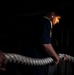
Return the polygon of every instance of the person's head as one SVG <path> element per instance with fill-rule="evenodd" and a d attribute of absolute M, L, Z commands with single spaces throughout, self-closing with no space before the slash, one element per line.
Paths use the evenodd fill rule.
<path fill-rule="evenodd" d="M 59 21 L 61 17 L 60 15 L 59 15 L 55 12 L 48 12 L 46 16 L 51 20 L 53 25 L 57 25 L 55 24 L 59 23 Z"/>

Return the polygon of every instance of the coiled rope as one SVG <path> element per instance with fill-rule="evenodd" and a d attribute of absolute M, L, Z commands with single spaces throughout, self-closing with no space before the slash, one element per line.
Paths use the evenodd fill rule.
<path fill-rule="evenodd" d="M 35 66 L 39 66 L 49 64 L 53 62 L 54 61 L 51 57 L 45 58 L 40 59 L 36 58 L 27 57 L 22 55 L 11 53 L 5 53 L 6 61 L 11 63 L 12 62 L 20 64 L 31 65 Z M 66 55 L 70 62 L 71 60 L 74 64 L 74 57 L 70 56 L 71 55 L 63 54 L 59 54 L 60 59 L 61 58 L 65 57 L 63 56 Z"/>

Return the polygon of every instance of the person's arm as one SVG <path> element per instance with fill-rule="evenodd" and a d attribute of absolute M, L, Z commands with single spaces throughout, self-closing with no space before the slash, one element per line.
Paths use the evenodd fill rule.
<path fill-rule="evenodd" d="M 42 26 L 42 28 L 41 33 L 39 37 L 40 37 L 40 43 L 43 48 L 43 50 L 44 50 L 53 58 L 54 58 L 56 64 L 59 63 L 60 59 L 58 55 L 55 51 L 53 47 L 52 47 L 50 34 L 51 26 L 49 20 L 45 19 L 44 18 L 44 22 L 43 20 L 41 24 Z"/>
<path fill-rule="evenodd" d="M 6 59 L 4 54 L 1 50 L 0 52 L 0 71 L 4 71 L 5 69 L 5 63 Z"/>
<path fill-rule="evenodd" d="M 42 44 L 42 45 L 44 49 L 49 55 L 55 59 L 55 64 L 58 64 L 60 60 L 59 56 L 58 55 L 55 51 L 51 43 L 49 44 Z"/>

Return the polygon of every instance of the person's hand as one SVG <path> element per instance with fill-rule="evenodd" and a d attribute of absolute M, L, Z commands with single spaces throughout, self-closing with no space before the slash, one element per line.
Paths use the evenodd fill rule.
<path fill-rule="evenodd" d="M 66 54 L 65 54 L 63 58 L 57 57 L 55 61 L 55 64 L 57 64 L 62 61 L 68 61 L 69 60 Z"/>
<path fill-rule="evenodd" d="M 0 52 L 0 71 L 4 71 L 5 69 L 5 61 L 6 59 L 4 54 L 1 50 Z"/>
<path fill-rule="evenodd" d="M 66 54 L 65 54 L 63 58 L 62 59 L 62 60 L 66 61 L 70 60 L 69 59 Z"/>
<path fill-rule="evenodd" d="M 59 56 L 58 55 L 54 62 L 56 64 L 58 64 L 61 60 Z"/>
<path fill-rule="evenodd" d="M 60 62 L 64 61 L 68 61 L 69 60 L 66 54 L 65 54 L 63 58 L 58 57 L 60 56 L 56 56 L 55 60 L 54 58 L 54 64 L 58 64 Z"/>

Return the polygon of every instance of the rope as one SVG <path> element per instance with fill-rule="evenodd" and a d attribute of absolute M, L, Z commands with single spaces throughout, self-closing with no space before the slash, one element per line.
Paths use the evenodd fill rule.
<path fill-rule="evenodd" d="M 53 62 L 54 61 L 51 57 L 39 59 L 37 58 L 33 58 L 21 55 L 12 53 L 5 53 L 6 61 L 11 63 L 12 62 L 20 64 L 31 65 L 36 66 L 40 65 L 38 66 L 49 64 Z M 72 61 L 74 64 L 74 57 L 71 56 L 66 54 L 67 58 L 68 56 L 69 61 Z M 62 58 L 63 58 L 65 54 L 59 54 L 59 57 Z"/>

